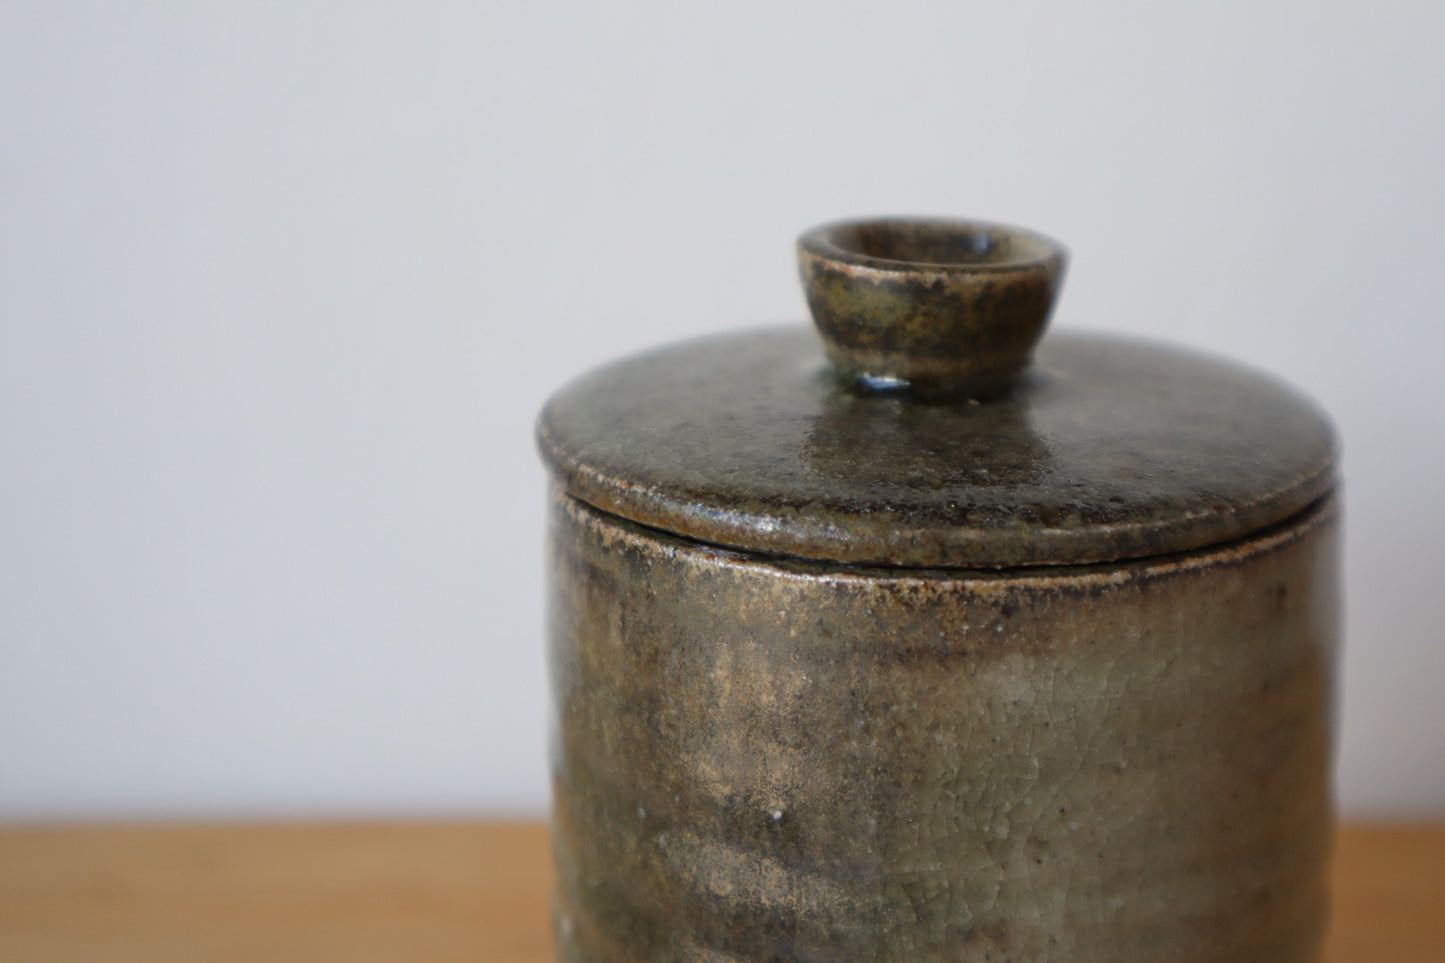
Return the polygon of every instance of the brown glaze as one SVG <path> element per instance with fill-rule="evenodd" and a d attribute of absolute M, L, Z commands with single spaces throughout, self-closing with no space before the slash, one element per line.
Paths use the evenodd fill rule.
<path fill-rule="evenodd" d="M 552 535 L 551 655 L 558 945 L 566 963 L 1022 963 L 1314 961 L 1321 939 L 1330 818 L 1329 763 L 1337 630 L 1333 430 L 1313 403 L 1269 378 L 1214 359 L 1119 338 L 1056 334 L 1032 354 L 1063 275 L 1066 253 L 1057 243 L 1018 229 L 954 220 L 831 224 L 800 240 L 800 269 L 830 363 L 807 330 L 780 329 L 709 339 L 622 361 L 577 381 L 550 400 L 538 423 L 539 444 L 557 482 Z"/>
<path fill-rule="evenodd" d="M 1260 536 L 1206 551 L 1121 564 L 997 573 L 864 569 L 772 560 L 694 543 L 607 516 L 559 493 L 552 537 L 551 661 L 556 702 L 553 735 L 558 942 L 566 963 L 847 963 L 851 961 L 1135 961 L 1304 963 L 1316 959 L 1325 913 L 1323 882 L 1329 832 L 1330 705 L 1336 652 L 1335 521 L 1329 501 Z"/>
<path fill-rule="evenodd" d="M 1329 490 L 1334 480 L 1334 437 L 1329 423 L 1309 400 L 1271 378 L 1224 361 L 1140 341 L 1071 332 L 1054 333 L 1039 349 L 1037 361 L 1008 394 L 978 403 L 857 390 L 832 376 L 811 332 L 797 326 L 703 339 L 628 359 L 581 378 L 552 398 L 537 424 L 541 453 L 571 495 L 644 524 L 714 543 L 767 552 L 852 563 L 968 567 L 1083 563 L 1184 551 L 1240 537 L 1292 516 Z"/>
<path fill-rule="evenodd" d="M 833 223 L 807 231 L 798 241 L 798 259 L 806 297 L 828 354 L 845 375 L 876 386 L 907 387 L 917 395 L 982 395 L 1000 392 L 1026 364 L 1047 323 L 1069 259 L 1064 246 L 1042 235 L 1003 225 L 967 220 L 886 218 Z"/>

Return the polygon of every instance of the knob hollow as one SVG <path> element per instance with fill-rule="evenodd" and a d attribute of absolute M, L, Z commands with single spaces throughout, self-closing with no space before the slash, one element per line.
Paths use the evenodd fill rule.
<path fill-rule="evenodd" d="M 842 375 L 877 389 L 903 388 L 919 394 L 983 396 L 1006 388 L 1027 363 L 1046 326 L 1065 275 L 1069 251 L 1060 243 L 1037 233 L 1005 225 L 969 220 L 902 218 L 839 221 L 804 232 L 797 244 L 800 272 L 810 310 L 830 357 Z"/>

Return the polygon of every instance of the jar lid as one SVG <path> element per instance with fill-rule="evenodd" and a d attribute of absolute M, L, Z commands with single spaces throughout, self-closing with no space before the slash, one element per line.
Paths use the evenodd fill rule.
<path fill-rule="evenodd" d="M 1312 402 L 1274 379 L 1230 363 L 1146 342 L 1091 334 L 1054 334 L 1035 350 L 1062 281 L 1068 252 L 1055 241 L 1016 228 L 971 221 L 887 220 L 833 224 L 803 234 L 798 251 L 808 300 L 824 345 L 804 327 L 766 329 L 689 342 L 614 363 L 572 383 L 552 398 L 539 418 L 538 437 L 543 456 L 567 493 L 632 521 L 721 546 L 841 563 L 919 567 L 1002 567 L 1093 563 L 1185 551 L 1241 537 L 1300 513 L 1333 486 L 1335 447 L 1331 425 Z"/>

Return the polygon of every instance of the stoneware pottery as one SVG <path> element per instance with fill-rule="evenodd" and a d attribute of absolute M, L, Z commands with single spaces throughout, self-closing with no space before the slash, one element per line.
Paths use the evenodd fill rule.
<path fill-rule="evenodd" d="M 550 643 L 557 944 L 568 963 L 799 963 L 1006 961 L 1238 963 L 1317 961 L 1326 912 L 1333 693 L 1337 643 L 1335 440 L 1317 406 L 1272 378 L 1223 361 L 1146 342 L 1072 332 L 1041 338 L 1065 273 L 1066 249 L 1035 232 L 973 221 L 894 219 L 833 224 L 804 233 L 797 250 L 815 327 L 761 329 L 668 347 L 598 369 L 553 396 L 538 421 L 539 446 L 555 481 L 551 534 Z"/>

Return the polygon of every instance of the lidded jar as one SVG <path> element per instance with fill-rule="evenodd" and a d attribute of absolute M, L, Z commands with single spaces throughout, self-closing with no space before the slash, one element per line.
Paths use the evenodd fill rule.
<path fill-rule="evenodd" d="M 554 395 L 538 421 L 539 445 L 553 476 L 550 620 L 556 931 L 561 959 L 591 963 L 846 961 L 1307 961 L 1317 959 L 1326 911 L 1333 683 L 1338 643 L 1334 434 L 1316 405 L 1273 379 L 1234 365 L 1155 344 L 1091 334 L 1042 334 L 1065 270 L 1066 250 L 1036 233 L 980 222 L 914 219 L 839 223 L 809 231 L 798 242 L 802 276 L 822 343 L 804 327 L 765 329 L 686 343 L 605 366 Z"/>

